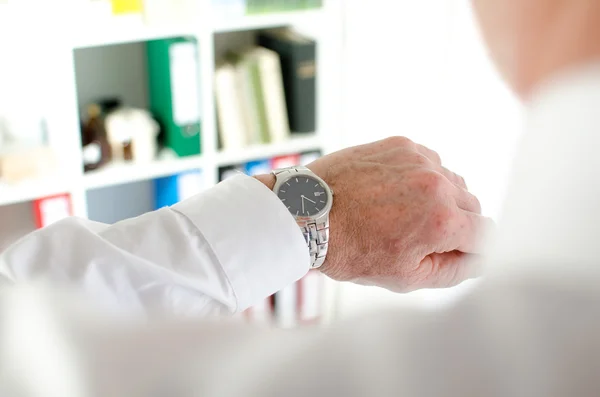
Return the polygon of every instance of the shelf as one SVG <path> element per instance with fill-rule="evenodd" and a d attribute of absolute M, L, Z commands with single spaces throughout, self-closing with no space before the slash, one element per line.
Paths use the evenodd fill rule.
<path fill-rule="evenodd" d="M 286 26 L 303 25 L 315 24 L 322 17 L 324 13 L 322 9 L 314 9 L 310 10 L 300 10 L 276 13 L 235 17 L 223 17 L 218 19 L 213 25 L 213 32 L 220 33 L 249 30 L 264 29 Z"/>
<path fill-rule="evenodd" d="M 311 134 L 306 136 L 292 138 L 288 141 L 284 142 L 265 145 L 255 145 L 240 149 L 220 151 L 217 156 L 217 166 L 234 165 L 249 162 L 247 161 L 266 159 L 282 155 L 293 154 L 314 150 L 322 150 L 322 143 L 316 135 Z"/>
<path fill-rule="evenodd" d="M 91 171 L 84 175 L 84 187 L 88 190 L 136 182 L 163 177 L 186 171 L 203 168 L 204 164 L 201 155 L 178 158 L 159 160 L 148 163 L 115 163 L 109 164 L 97 170 Z"/>
<path fill-rule="evenodd" d="M 35 200 L 36 199 L 51 196 L 68 192 L 73 188 L 64 179 L 52 178 L 53 179 L 41 180 L 31 180 L 15 184 L 9 184 L 0 182 L 0 206 L 8 205 Z"/>
<path fill-rule="evenodd" d="M 85 32 L 83 34 L 79 34 L 71 39 L 71 46 L 76 49 L 129 43 L 142 42 L 158 39 L 186 36 L 196 36 L 198 32 L 191 27 L 173 26 L 150 26 L 145 23 L 141 15 L 133 15 L 129 16 L 116 16 L 104 18 L 96 21 L 92 21 L 90 26 L 81 26 L 77 25 L 69 31 Z"/>
<path fill-rule="evenodd" d="M 175 26 L 149 25 L 145 23 L 143 16 L 134 14 L 127 16 L 108 16 L 91 20 L 83 18 L 76 22 L 69 21 L 70 31 L 83 32 L 73 37 L 69 37 L 71 45 L 75 49 L 146 41 L 163 38 L 187 36 L 197 36 L 201 30 L 194 24 L 179 24 Z M 311 10 L 302 10 L 246 16 L 217 18 L 213 26 L 213 32 L 218 33 L 271 28 L 290 25 L 313 24 L 324 14 L 321 8 Z"/>

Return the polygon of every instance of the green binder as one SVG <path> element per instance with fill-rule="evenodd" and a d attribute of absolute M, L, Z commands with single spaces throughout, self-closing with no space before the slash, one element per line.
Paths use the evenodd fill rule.
<path fill-rule="evenodd" d="M 158 120 L 164 130 L 164 143 L 179 156 L 197 155 L 201 153 L 201 127 L 200 84 L 199 80 L 200 72 L 198 61 L 198 47 L 195 39 L 182 37 L 148 41 L 147 48 L 150 110 Z"/>

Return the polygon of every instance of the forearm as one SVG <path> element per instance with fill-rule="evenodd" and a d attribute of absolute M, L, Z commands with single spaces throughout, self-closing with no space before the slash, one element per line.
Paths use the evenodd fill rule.
<path fill-rule="evenodd" d="M 171 313 L 193 314 L 230 313 L 242 310 L 302 277 L 308 269 L 308 254 L 303 239 L 292 218 L 275 196 L 251 178 L 240 177 L 222 184 L 198 196 L 179 204 L 110 226 L 75 218 L 67 219 L 31 234 L 7 250 L 0 258 L 0 274 L 13 282 L 43 281 L 54 286 L 77 288 L 92 298 L 123 310 L 161 310 Z M 264 233 L 255 233 L 257 227 Z"/>

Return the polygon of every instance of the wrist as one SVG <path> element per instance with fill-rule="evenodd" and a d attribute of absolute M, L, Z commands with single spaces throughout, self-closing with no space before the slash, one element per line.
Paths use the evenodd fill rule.
<path fill-rule="evenodd" d="M 263 175 L 258 175 L 253 177 L 265 185 L 269 190 L 273 190 L 276 180 L 275 176 L 272 174 L 261 174 Z"/>

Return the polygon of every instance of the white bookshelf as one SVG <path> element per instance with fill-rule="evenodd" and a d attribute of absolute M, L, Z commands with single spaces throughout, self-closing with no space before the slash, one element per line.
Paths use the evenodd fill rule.
<path fill-rule="evenodd" d="M 83 181 L 85 189 L 95 189 L 159 178 L 190 170 L 207 168 L 203 159 L 202 155 L 161 160 L 156 160 L 152 162 L 145 163 L 127 162 L 113 162 L 97 170 L 91 171 L 84 174 Z"/>
<path fill-rule="evenodd" d="M 31 220 L 14 214 L 22 213 L 33 200 L 62 193 L 70 193 L 75 216 L 88 217 L 91 193 L 101 191 L 106 195 L 118 196 L 120 187 L 124 185 L 149 183 L 152 179 L 201 168 L 207 188 L 217 183 L 219 167 L 320 149 L 324 153 L 338 149 L 341 138 L 342 55 L 343 47 L 343 17 L 341 0 L 325 0 L 322 9 L 251 16 L 224 17 L 216 12 L 209 0 L 198 0 L 198 8 L 186 23 L 175 26 L 154 26 L 146 24 L 140 16 L 114 17 L 104 16 L 92 21 L 86 18 L 95 12 L 82 6 L 59 10 L 61 2 L 39 6 L 45 8 L 40 12 L 31 12 L 26 4 L 0 5 L 0 47 L 7 59 L 22 56 L 23 47 L 27 45 L 39 60 L 37 69 L 48 76 L 41 87 L 32 88 L 32 95 L 40 95 L 45 106 L 50 141 L 60 160 L 63 171 L 49 179 L 34 180 L 12 185 L 0 181 L 0 220 L 0 236 L 6 241 L 13 240 L 34 229 Z M 82 50 L 119 44 L 136 43 L 156 39 L 191 35 L 197 39 L 199 52 L 202 116 L 201 141 L 202 153 L 196 156 L 158 160 L 148 163 L 113 163 L 92 172 L 84 173 L 82 169 L 82 153 L 80 145 L 80 103 L 76 81 L 75 52 Z M 318 132 L 304 136 L 294 136 L 288 141 L 233 150 L 219 151 L 213 89 L 216 42 L 228 44 L 228 34 L 237 37 L 251 34 L 246 32 L 280 26 L 291 26 L 315 38 L 318 44 Z M 22 38 L 22 43 L 15 44 L 15 38 Z M 334 296 L 329 294 L 328 301 L 334 301 Z M 37 2 L 29 7 L 39 7 Z"/>
<path fill-rule="evenodd" d="M 37 180 L 31 180 L 20 182 L 16 184 L 0 183 L 0 206 L 6 206 L 31 201 L 43 197 L 51 196 L 62 193 L 68 192 L 73 188 L 73 184 L 66 180 L 62 180 L 58 177 L 53 177 L 53 178 Z"/>
<path fill-rule="evenodd" d="M 264 145 L 252 145 L 242 149 L 221 151 L 217 153 L 216 162 L 217 167 L 233 164 L 242 163 L 263 158 L 271 158 L 277 156 L 317 150 L 321 150 L 324 146 L 318 134 L 312 135 L 293 137 L 290 140 L 283 142 Z"/>
<path fill-rule="evenodd" d="M 304 10 L 291 12 L 239 17 L 227 18 L 218 18 L 212 25 L 212 30 L 216 33 L 221 33 L 250 30 L 259 29 L 264 29 L 277 27 L 285 25 L 295 26 L 321 23 L 327 15 L 326 9 L 320 10 Z"/>

